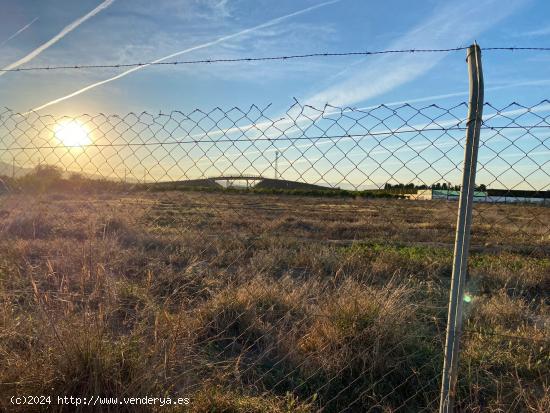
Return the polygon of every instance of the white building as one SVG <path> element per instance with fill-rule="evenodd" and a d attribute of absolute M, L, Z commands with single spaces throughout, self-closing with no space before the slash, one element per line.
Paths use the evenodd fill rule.
<path fill-rule="evenodd" d="M 474 191 L 474 201 L 477 202 L 502 203 L 534 203 L 546 205 L 546 204 L 550 204 L 550 199 L 545 198 L 510 196 L 491 196 L 485 191 Z M 417 190 L 417 194 L 409 194 L 405 195 L 407 199 L 416 200 L 454 200 L 458 201 L 460 196 L 460 191 L 435 189 L 428 189 L 424 190 Z"/>
<path fill-rule="evenodd" d="M 407 199 L 422 200 L 458 200 L 460 196 L 460 191 L 453 190 L 437 189 L 428 189 L 424 190 L 417 190 L 417 194 L 411 194 L 407 195 Z M 485 201 L 488 196 L 487 192 L 479 191 L 474 191 L 474 201 Z"/>

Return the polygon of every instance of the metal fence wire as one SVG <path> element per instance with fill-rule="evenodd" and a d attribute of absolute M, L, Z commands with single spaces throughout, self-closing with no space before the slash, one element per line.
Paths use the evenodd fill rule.
<path fill-rule="evenodd" d="M 366 108 L 314 107 L 296 102 L 282 113 L 269 106 L 151 114 L 56 116 L 0 110 L 0 296 L 3 333 L 0 337 L 2 393 L 109 394 L 117 396 L 160 393 L 190 397 L 196 411 L 313 411 L 336 412 L 436 411 L 438 406 L 458 195 L 464 157 L 467 103 L 445 106 L 382 105 Z M 485 103 L 478 159 L 460 372 L 456 404 L 463 411 L 543 411 L 550 407 L 548 365 L 550 346 L 547 309 L 550 289 L 550 100 L 527 106 L 515 103 L 500 107 Z"/>

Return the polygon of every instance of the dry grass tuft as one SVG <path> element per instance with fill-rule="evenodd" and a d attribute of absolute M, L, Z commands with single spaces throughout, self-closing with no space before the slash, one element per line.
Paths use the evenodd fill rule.
<path fill-rule="evenodd" d="M 28 211 L 12 216 L 5 224 L 4 230 L 7 235 L 14 238 L 29 239 L 42 239 L 50 237 L 53 232 L 53 228 L 49 219 L 45 213 L 41 211 Z"/>
<path fill-rule="evenodd" d="M 211 390 L 198 393 L 193 401 L 193 411 L 197 413 L 308 413 L 314 411 L 311 405 L 300 403 L 290 395 L 283 397 L 267 397 L 249 396 L 241 394 L 237 392 L 231 392 L 216 390 Z"/>

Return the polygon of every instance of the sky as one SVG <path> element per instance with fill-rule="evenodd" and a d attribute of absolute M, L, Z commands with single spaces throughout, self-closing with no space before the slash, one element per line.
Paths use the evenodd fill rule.
<path fill-rule="evenodd" d="M 205 0 L 159 1 L 137 0 L 88 0 L 10 1 L 0 0 L 0 65 L 4 68 L 84 64 L 110 64 L 138 62 L 269 56 L 309 53 L 419 48 L 446 48 L 470 45 L 474 40 L 482 47 L 505 46 L 550 46 L 550 2 L 542 0 L 467 0 L 458 2 L 429 0 L 416 1 L 398 0 L 376 1 L 342 0 L 317 1 L 309 0 Z M 426 106 L 433 103 L 450 107 L 467 100 L 468 82 L 464 50 L 446 53 L 316 58 L 278 62 L 226 63 L 204 65 L 150 66 L 134 69 L 98 69 L 0 73 L 0 106 L 19 112 L 35 110 L 42 115 L 116 114 L 177 111 L 190 112 L 195 109 L 264 107 L 270 103 L 272 116 L 284 115 L 294 100 L 321 108 L 326 104 L 364 108 L 383 103 L 388 104 L 403 102 Z M 502 108 L 514 101 L 530 106 L 550 97 L 550 52 L 486 51 L 483 55 L 486 101 Z"/>

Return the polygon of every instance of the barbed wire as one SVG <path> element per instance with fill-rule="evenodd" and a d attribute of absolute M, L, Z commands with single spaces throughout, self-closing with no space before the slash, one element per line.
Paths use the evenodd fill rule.
<path fill-rule="evenodd" d="M 51 66 L 42 66 L 4 69 L 0 69 L 0 72 L 48 71 L 57 70 L 105 69 L 106 68 L 122 68 L 152 66 L 168 66 L 202 64 L 229 63 L 240 63 L 266 61 L 283 61 L 321 57 L 336 57 L 367 56 L 388 54 L 421 53 L 445 53 L 466 50 L 466 46 L 443 48 L 394 49 L 375 51 L 330 52 L 322 52 L 273 56 L 230 58 L 213 58 L 193 60 L 167 61 L 155 61 L 109 64 L 78 64 Z M 481 49 L 484 51 L 550 51 L 550 47 L 490 47 Z"/>

